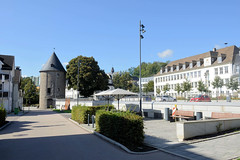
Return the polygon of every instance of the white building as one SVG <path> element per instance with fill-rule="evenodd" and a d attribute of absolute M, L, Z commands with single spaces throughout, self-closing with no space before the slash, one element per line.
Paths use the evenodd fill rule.
<path fill-rule="evenodd" d="M 141 78 L 141 83 L 142 87 L 141 85 L 142 89 L 143 89 L 145 85 L 149 83 L 150 81 L 154 81 L 154 77 L 153 76 L 151 77 L 147 77 Z M 139 82 L 138 80 L 138 84 L 139 86 Z"/>
<path fill-rule="evenodd" d="M 78 93 L 78 91 L 73 89 L 74 88 L 68 89 L 66 86 L 65 93 L 65 98 L 77 99 Z"/>
<path fill-rule="evenodd" d="M 15 61 L 14 56 L 2 55 L 0 55 L 0 78 L 1 82 L 0 87 L 0 99 L 1 105 L 3 105 L 7 112 L 10 112 L 14 110 L 14 108 L 22 107 L 22 96 L 20 91 L 19 90 L 20 81 L 21 73 L 21 69 L 18 67 L 17 66 L 15 70 Z"/>
<path fill-rule="evenodd" d="M 224 83 L 228 82 L 231 76 L 235 77 L 240 82 L 239 78 L 240 70 L 240 57 L 239 48 L 235 46 L 231 46 L 225 48 L 219 49 L 215 49 L 215 48 L 211 51 L 201 54 L 170 62 L 167 66 L 161 69 L 159 73 L 154 76 L 154 95 L 157 96 L 157 88 L 159 88 L 161 92 L 160 95 L 163 95 L 163 89 L 164 85 L 168 84 L 170 90 L 166 93 L 172 96 L 184 96 L 182 95 L 177 95 L 177 91 L 175 91 L 176 86 L 179 82 L 180 86 L 186 79 L 190 81 L 192 85 L 192 88 L 190 92 L 191 96 L 199 94 L 198 88 L 198 81 L 202 80 L 211 92 L 212 96 L 215 97 L 219 92 L 222 96 L 232 92 L 224 86 L 219 90 L 213 88 L 212 83 L 214 80 L 215 76 L 219 76 L 220 78 L 224 80 Z"/>

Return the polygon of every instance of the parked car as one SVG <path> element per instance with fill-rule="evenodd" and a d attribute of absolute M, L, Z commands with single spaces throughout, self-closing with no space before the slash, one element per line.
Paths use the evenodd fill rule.
<path fill-rule="evenodd" d="M 176 98 L 174 98 L 168 95 L 163 95 L 165 96 L 160 96 L 156 98 L 157 101 L 166 102 L 176 102 L 177 101 Z"/>
<path fill-rule="evenodd" d="M 211 100 L 209 96 L 207 95 L 199 95 L 195 96 L 195 97 L 190 99 L 190 102 L 211 102 Z"/>

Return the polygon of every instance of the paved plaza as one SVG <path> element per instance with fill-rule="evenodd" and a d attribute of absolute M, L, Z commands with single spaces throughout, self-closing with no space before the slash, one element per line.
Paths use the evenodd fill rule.
<path fill-rule="evenodd" d="M 145 142 L 157 148 L 162 149 L 178 154 L 194 159 L 198 160 L 205 159 L 212 159 L 223 160 L 232 159 L 240 156 L 240 134 L 239 132 L 235 134 L 227 136 L 224 136 L 220 138 L 204 139 L 196 141 L 192 141 L 178 142 L 176 134 L 176 124 L 163 120 L 145 120 L 145 132 L 146 136 L 145 138 Z"/>
<path fill-rule="evenodd" d="M 185 159 L 168 153 L 169 152 L 186 157 L 199 160 L 204 159 L 212 159 L 223 160 L 232 159 L 240 156 L 240 139 L 240 134 L 238 133 L 232 135 L 224 136 L 220 138 L 214 138 L 209 140 L 204 139 L 199 142 L 192 141 L 180 142 L 177 140 L 175 123 L 171 123 L 164 120 L 160 120 L 148 119 L 144 120 L 145 142 L 159 149 L 158 152 L 141 155 L 130 154 L 87 131 L 69 121 L 68 119 L 71 115 L 67 113 L 58 114 L 51 111 L 42 111 L 34 110 L 22 116 L 8 116 L 7 120 L 12 121 L 12 124 L 0 132 L 0 153 L 6 160 L 15 159 L 73 159 L 77 157 L 82 157 L 79 159 L 151 159 Z M 92 126 L 82 125 L 89 130 L 93 130 Z"/>
<path fill-rule="evenodd" d="M 153 160 L 164 159 L 168 160 L 170 159 L 177 160 L 182 158 L 160 151 L 153 153 L 141 155 L 129 154 L 118 147 L 109 143 L 104 140 L 72 123 L 66 117 L 51 111 L 41 111 L 35 110 L 21 116 L 10 116 L 6 119 L 13 121 L 10 125 L 0 131 L 0 151 L 1 159 L 6 160 L 41 160 L 45 159 L 58 160 L 74 159 L 89 160 L 142 160 L 150 159 Z"/>

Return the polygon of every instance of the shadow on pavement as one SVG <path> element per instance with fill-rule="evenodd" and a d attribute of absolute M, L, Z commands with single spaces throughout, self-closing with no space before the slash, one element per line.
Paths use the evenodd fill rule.
<path fill-rule="evenodd" d="M 31 130 L 25 127 L 30 126 L 31 126 L 32 123 L 36 123 L 37 122 L 32 122 L 26 121 L 22 122 L 16 121 L 11 121 L 12 124 L 11 124 L 2 130 L 0 131 L 0 135 L 12 133 L 23 132 L 21 131 Z"/>
<path fill-rule="evenodd" d="M 152 154 L 139 155 L 129 154 L 121 150 L 115 146 L 103 140 L 92 134 L 81 134 L 77 135 L 58 136 L 50 137 L 31 138 L 9 139 L 5 139 L 0 141 L 0 151 L 1 159 L 8 160 L 16 159 L 21 160 L 30 160 L 35 159 L 33 160 L 53 159 L 60 160 L 72 159 L 91 160 L 89 159 L 98 160 L 142 160 L 146 159 L 157 160 L 159 159 L 164 160 L 180 160 L 184 158 L 182 158 L 168 154 L 169 153 L 160 152 L 150 153 Z"/>
<path fill-rule="evenodd" d="M 169 151 L 173 153 L 187 157 L 194 159 L 207 159 L 211 160 L 213 158 L 207 157 L 190 151 L 188 150 L 196 147 L 190 144 L 184 143 L 178 143 L 174 142 L 164 139 L 157 137 L 147 135 L 147 137 L 151 138 L 151 142 L 148 142 L 150 145 L 161 150 L 161 149 Z M 161 144 L 160 146 L 158 145 Z"/>

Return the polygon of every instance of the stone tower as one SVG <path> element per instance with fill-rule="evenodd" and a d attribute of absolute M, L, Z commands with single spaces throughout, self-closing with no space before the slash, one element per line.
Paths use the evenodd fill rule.
<path fill-rule="evenodd" d="M 55 99 L 60 98 L 65 98 L 65 92 L 66 76 L 66 72 L 64 68 L 56 55 L 54 51 L 53 53 L 46 63 L 42 68 L 40 71 L 40 95 L 39 99 L 40 103 L 40 109 L 45 109 L 50 107 L 50 105 L 55 106 Z"/>

